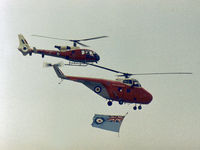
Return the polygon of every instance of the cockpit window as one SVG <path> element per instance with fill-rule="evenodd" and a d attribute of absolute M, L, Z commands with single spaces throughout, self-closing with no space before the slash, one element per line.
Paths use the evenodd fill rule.
<path fill-rule="evenodd" d="M 141 85 L 138 81 L 134 81 L 133 84 L 133 86 L 137 87 L 141 87 Z"/>
<path fill-rule="evenodd" d="M 86 49 L 85 52 L 88 56 L 89 52 L 88 49 L 87 51 Z"/>
<path fill-rule="evenodd" d="M 92 57 L 93 55 L 92 51 L 89 51 L 89 53 Z"/>
<path fill-rule="evenodd" d="M 140 82 L 135 79 L 125 79 L 120 81 L 123 82 L 123 83 L 132 87 L 141 87 L 141 84 L 139 83 Z"/>
<path fill-rule="evenodd" d="M 132 80 L 123 80 L 123 83 L 132 85 Z"/>

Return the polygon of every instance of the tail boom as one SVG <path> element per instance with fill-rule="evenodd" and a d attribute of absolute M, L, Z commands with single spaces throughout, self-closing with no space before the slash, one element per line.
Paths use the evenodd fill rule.
<path fill-rule="evenodd" d="M 67 79 L 67 78 L 59 68 L 58 66 L 60 66 L 58 64 L 54 64 L 53 67 L 58 77 L 62 79 Z"/>

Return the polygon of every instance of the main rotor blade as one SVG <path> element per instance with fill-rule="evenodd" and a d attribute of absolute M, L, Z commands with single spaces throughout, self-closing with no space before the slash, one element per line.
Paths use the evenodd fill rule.
<path fill-rule="evenodd" d="M 167 75 L 180 74 L 193 74 L 190 72 L 166 72 L 162 73 L 143 73 L 131 74 L 134 75 Z"/>
<path fill-rule="evenodd" d="M 79 41 L 84 41 L 93 40 L 103 38 L 109 37 L 107 36 L 98 36 L 100 37 L 96 37 L 84 39 L 76 40 Z"/>
<path fill-rule="evenodd" d="M 85 41 L 98 39 L 107 37 L 109 36 L 102 36 L 90 38 L 77 40 L 68 39 L 58 38 L 46 36 L 40 35 L 34 35 L 36 34 L 32 35 L 33 36 L 39 37 L 52 39 L 61 40 L 69 41 L 74 42 Z M 81 45 L 81 44 L 80 43 L 80 45 Z"/>
<path fill-rule="evenodd" d="M 67 39 L 58 38 L 46 36 L 40 35 L 31 35 L 33 36 L 45 38 L 52 39 L 60 40 L 71 41 Z"/>
<path fill-rule="evenodd" d="M 69 41 L 74 43 L 74 45 L 78 44 L 84 46 L 85 47 L 89 47 L 89 46 L 79 42 L 81 41 L 85 41 L 98 39 L 107 37 L 109 36 L 102 36 L 90 38 L 77 40 L 68 39 L 58 38 L 46 36 L 40 35 L 31 35 L 33 36 L 45 38 L 52 39 L 60 40 Z"/>
<path fill-rule="evenodd" d="M 85 47 L 89 47 L 89 46 L 84 44 L 77 41 L 76 43 Z"/>
<path fill-rule="evenodd" d="M 111 69 L 101 66 L 93 64 L 89 64 L 89 65 L 97 67 L 103 69 L 117 73 L 125 74 L 122 72 Z"/>
<path fill-rule="evenodd" d="M 193 74 L 190 72 L 170 72 L 156 73 L 138 73 L 134 74 L 130 73 L 126 73 L 119 71 L 108 68 L 101 66 L 93 64 L 89 64 L 89 65 L 97 67 L 103 69 L 113 72 L 122 74 L 117 76 L 123 76 L 127 78 L 133 75 L 171 75 L 175 74 L 173 75 L 178 74 L 183 74 L 187 75 L 188 74 Z"/>

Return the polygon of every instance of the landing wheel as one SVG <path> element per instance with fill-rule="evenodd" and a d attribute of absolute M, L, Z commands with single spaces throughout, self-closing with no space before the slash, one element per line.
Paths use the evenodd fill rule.
<path fill-rule="evenodd" d="M 140 106 L 139 104 L 138 109 L 141 110 L 142 108 L 141 104 Z"/>
<path fill-rule="evenodd" d="M 44 54 L 42 52 L 42 58 L 44 58 Z"/>
<path fill-rule="evenodd" d="M 112 104 L 112 101 L 108 101 L 107 104 L 109 106 L 113 105 Z"/>
<path fill-rule="evenodd" d="M 135 110 L 137 110 L 137 106 L 136 105 L 132 108 Z"/>
<path fill-rule="evenodd" d="M 121 106 L 123 104 L 123 100 L 120 100 L 119 103 Z"/>

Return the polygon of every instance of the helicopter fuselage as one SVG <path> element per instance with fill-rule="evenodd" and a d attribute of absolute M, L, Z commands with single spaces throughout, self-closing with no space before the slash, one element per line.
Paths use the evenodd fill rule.
<path fill-rule="evenodd" d="M 151 94 L 139 85 L 137 84 L 132 83 L 132 86 L 126 84 L 119 81 L 110 80 L 93 78 L 81 77 L 70 76 L 64 75 L 60 69 L 55 65 L 53 65 L 54 69 L 57 74 L 59 78 L 73 81 L 78 82 L 83 84 L 93 91 L 97 94 L 108 100 L 117 101 L 121 104 L 125 102 L 126 103 L 148 104 L 152 101 L 153 98 Z M 136 79 L 135 82 L 136 80 L 138 84 L 139 83 Z"/>
<path fill-rule="evenodd" d="M 44 57 L 45 55 L 50 56 L 62 58 L 70 61 L 77 62 L 88 63 L 92 62 L 96 62 L 96 63 L 100 60 L 100 56 L 98 54 L 91 50 L 87 49 L 77 49 L 71 50 L 59 51 L 53 50 L 37 49 L 30 49 L 29 52 L 30 56 L 33 53 L 37 54 L 41 54 L 44 59 Z"/>
<path fill-rule="evenodd" d="M 148 104 L 152 101 L 152 95 L 142 87 L 132 86 L 127 85 L 118 81 L 102 79 L 93 78 L 77 77 L 70 76 L 66 76 L 66 78 L 64 79 L 71 80 L 77 82 L 79 82 L 83 84 L 89 88 L 97 94 L 105 98 L 106 99 L 116 101 L 120 101 L 128 103 Z"/>
<path fill-rule="evenodd" d="M 32 55 L 32 53 L 39 54 L 41 54 L 42 57 L 46 56 L 44 55 L 50 56 L 62 58 L 73 62 L 88 63 L 95 62 L 97 63 L 100 59 L 99 55 L 95 52 L 92 50 L 86 49 L 82 49 L 78 47 L 74 47 L 66 46 L 67 47 L 59 46 L 54 46 L 60 50 L 54 50 L 38 49 L 34 48 L 36 47 L 30 48 L 30 47 L 28 43 L 22 34 L 20 34 L 18 35 L 19 41 L 19 45 L 18 49 L 25 57 L 27 54 Z"/>

